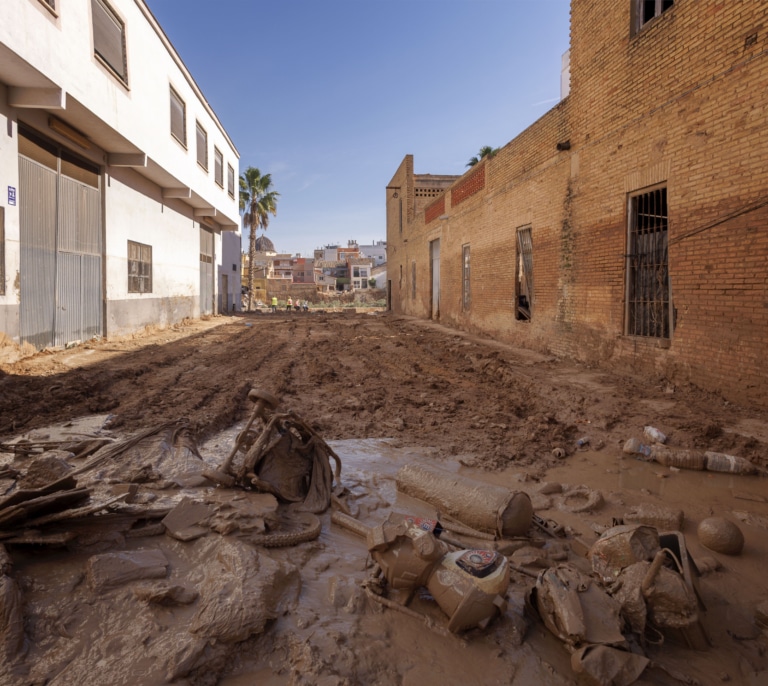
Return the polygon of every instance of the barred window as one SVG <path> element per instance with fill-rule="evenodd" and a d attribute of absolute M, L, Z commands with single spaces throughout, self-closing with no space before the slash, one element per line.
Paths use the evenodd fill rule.
<path fill-rule="evenodd" d="M 668 213 L 666 188 L 662 187 L 629 197 L 629 216 L 626 282 L 626 333 L 630 335 L 663 338 L 669 338 L 671 330 L 669 274 L 668 269 Z"/>
<path fill-rule="evenodd" d="M 128 293 L 152 293 L 152 247 L 144 244 L 128 240 Z"/>

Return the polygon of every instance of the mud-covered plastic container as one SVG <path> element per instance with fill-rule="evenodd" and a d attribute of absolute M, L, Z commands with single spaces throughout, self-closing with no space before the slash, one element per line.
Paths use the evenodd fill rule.
<path fill-rule="evenodd" d="M 670 449 L 659 445 L 655 445 L 652 450 L 651 455 L 656 462 L 664 466 L 692 470 L 701 471 L 706 469 L 706 458 L 701 452 L 683 449 Z"/>
<path fill-rule="evenodd" d="M 747 475 L 756 473 L 757 469 L 755 465 L 747 459 L 740 457 L 711 451 L 707 451 L 704 455 L 706 462 L 706 470 L 709 471 Z"/>

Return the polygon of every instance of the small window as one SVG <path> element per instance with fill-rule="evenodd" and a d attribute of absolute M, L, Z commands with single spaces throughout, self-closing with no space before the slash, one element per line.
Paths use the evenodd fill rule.
<path fill-rule="evenodd" d="M 204 170 L 208 171 L 208 158 L 207 137 L 207 133 L 203 127 L 197 121 L 196 126 L 197 154 L 197 162 Z"/>
<path fill-rule="evenodd" d="M 223 188 L 223 157 L 222 153 L 218 149 L 214 147 L 214 176 L 216 184 Z"/>
<path fill-rule="evenodd" d="M 55 12 L 56 10 L 56 0 L 40 0 L 42 3 Z"/>
<path fill-rule="evenodd" d="M 124 24 L 104 0 L 91 0 L 93 29 L 94 52 L 123 83 L 127 84 L 127 69 L 125 45 L 125 29 Z"/>
<path fill-rule="evenodd" d="M 361 275 L 360 268 L 358 267 L 353 267 L 353 277 L 355 277 L 359 278 Z"/>
<path fill-rule="evenodd" d="M 235 190 L 235 172 L 233 167 L 228 164 L 227 167 L 228 174 L 227 185 L 227 189 L 229 196 L 234 198 Z"/>
<path fill-rule="evenodd" d="M 128 240 L 128 293 L 152 293 L 152 247 L 144 244 Z"/>
<path fill-rule="evenodd" d="M 626 331 L 628 335 L 662 338 L 670 338 L 671 324 L 668 261 L 668 213 L 666 188 L 662 187 L 629 197 L 629 217 L 626 280 Z"/>
<path fill-rule="evenodd" d="M 517 237 L 518 255 L 516 271 L 516 302 L 515 315 L 517 320 L 530 322 L 534 297 L 533 258 L 532 236 L 531 227 L 517 229 Z"/>
<path fill-rule="evenodd" d="M 673 6 L 675 0 L 633 0 L 633 33 L 639 31 L 646 23 L 659 16 Z"/>
<path fill-rule="evenodd" d="M 182 146 L 187 147 L 186 138 L 186 104 L 171 86 L 170 91 L 170 116 L 171 134 Z"/>
<path fill-rule="evenodd" d="M 470 278 L 470 245 L 464 245 L 462 249 L 463 264 L 462 279 L 462 299 L 463 309 L 467 312 L 470 308 L 471 301 Z"/>

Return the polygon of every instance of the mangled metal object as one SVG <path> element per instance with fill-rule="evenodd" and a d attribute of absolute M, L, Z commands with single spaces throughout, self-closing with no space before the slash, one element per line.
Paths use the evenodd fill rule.
<path fill-rule="evenodd" d="M 406 608 L 418 588 L 425 586 L 447 618 L 446 629 L 453 634 L 474 627 L 485 628 L 492 620 L 506 609 L 505 595 L 509 584 L 509 564 L 506 557 L 493 550 L 462 550 L 450 551 L 447 545 L 438 538 L 443 529 L 436 520 L 396 515 L 378 526 L 369 529 L 353 518 L 335 511 L 331 520 L 360 535 L 365 535 L 369 551 L 377 566 L 367 586 L 373 599 L 381 598 L 388 607 Z M 396 604 L 382 596 L 388 592 L 396 598 Z"/>
<path fill-rule="evenodd" d="M 203 475 L 210 480 L 227 487 L 237 486 L 273 494 L 283 503 L 301 503 L 304 510 L 316 513 L 325 511 L 330 504 L 334 481 L 340 482 L 341 460 L 325 441 L 303 420 L 293 410 L 277 414 L 278 399 L 260 389 L 252 389 L 248 397 L 256 404 L 246 427 L 239 435 L 230 453 L 217 470 L 204 470 Z M 257 431 L 251 428 L 260 419 L 261 430 Z M 335 469 L 331 467 L 331 458 L 335 464 Z"/>

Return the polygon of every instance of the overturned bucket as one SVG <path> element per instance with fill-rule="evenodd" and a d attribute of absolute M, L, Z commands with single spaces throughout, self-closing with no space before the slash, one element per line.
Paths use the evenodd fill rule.
<path fill-rule="evenodd" d="M 533 510 L 530 498 L 525 492 L 515 492 L 503 487 L 475 481 L 440 469 L 408 464 L 397 472 L 396 482 L 398 491 L 427 502 L 443 513 L 481 531 L 492 532 L 502 537 L 519 536 L 526 534 L 532 523 Z"/>

